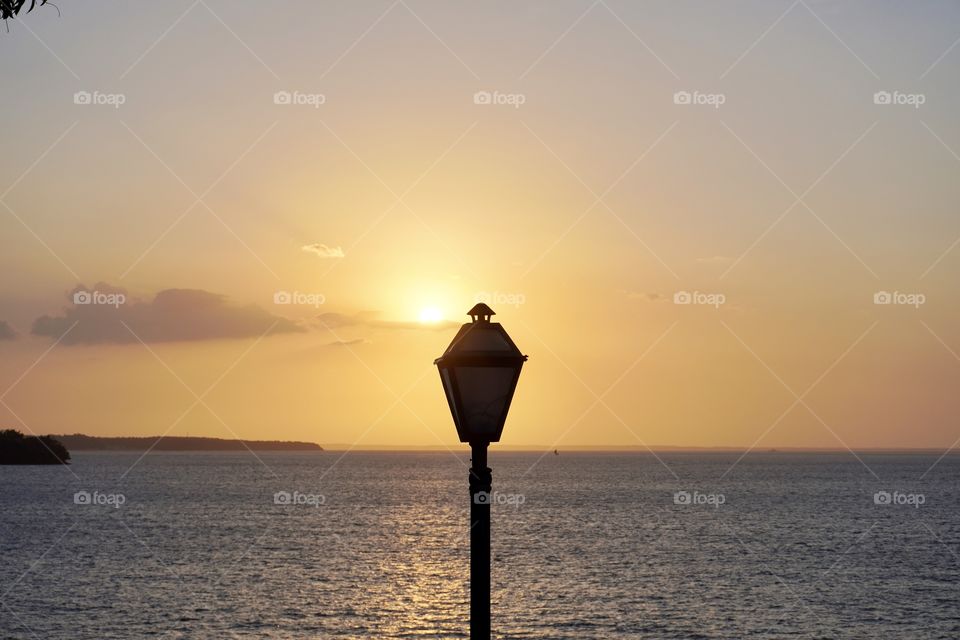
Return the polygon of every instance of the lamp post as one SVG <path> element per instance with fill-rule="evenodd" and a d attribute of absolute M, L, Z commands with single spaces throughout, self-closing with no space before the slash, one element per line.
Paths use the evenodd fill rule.
<path fill-rule="evenodd" d="M 442 356 L 435 361 L 460 440 L 470 444 L 472 453 L 469 486 L 471 501 L 470 521 L 471 561 L 470 583 L 471 587 L 471 640 L 490 640 L 491 632 L 490 613 L 490 510 L 492 473 L 487 464 L 488 444 L 499 441 L 523 363 L 528 359 L 519 350 L 501 325 L 490 321 L 491 316 L 496 314 L 486 304 L 478 303 L 467 312 L 472 321 L 463 325 Z"/>

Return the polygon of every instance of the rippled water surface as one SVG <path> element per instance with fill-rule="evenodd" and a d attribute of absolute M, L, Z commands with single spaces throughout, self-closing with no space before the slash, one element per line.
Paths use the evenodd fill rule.
<path fill-rule="evenodd" d="M 737 454 L 612 454 L 565 453 L 561 456 L 494 452 L 491 456 L 497 500 L 493 507 L 494 636 L 505 638 L 960 638 L 960 459 L 930 455 L 862 455 L 862 462 L 848 454 L 751 454 L 735 465 Z M 467 453 L 326 453 L 320 454 L 217 454 L 153 454 L 77 453 L 72 467 L 0 467 L 0 638 L 466 638 L 468 603 Z M 301 504 L 275 504 L 275 492 L 293 493 Z M 77 491 L 90 493 L 92 504 L 74 504 Z"/>

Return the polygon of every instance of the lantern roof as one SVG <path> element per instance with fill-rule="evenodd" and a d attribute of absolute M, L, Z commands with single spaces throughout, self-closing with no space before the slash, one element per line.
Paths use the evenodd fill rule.
<path fill-rule="evenodd" d="M 505 360 L 517 360 L 524 361 L 528 358 L 520 351 L 501 324 L 490 322 L 489 317 L 496 314 L 490 307 L 482 303 L 478 303 L 468 313 L 474 321 L 462 325 L 458 332 L 441 357 L 437 359 L 436 364 L 446 359 L 467 358 L 501 358 Z"/>

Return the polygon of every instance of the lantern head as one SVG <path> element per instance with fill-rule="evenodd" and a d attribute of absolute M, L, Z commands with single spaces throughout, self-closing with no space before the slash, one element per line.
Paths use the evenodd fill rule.
<path fill-rule="evenodd" d="M 473 321 L 462 326 L 442 356 L 435 361 L 459 437 L 461 442 L 478 443 L 499 441 L 526 355 L 522 354 L 501 325 L 489 321 L 494 312 L 487 304 L 478 303 L 468 313 Z"/>

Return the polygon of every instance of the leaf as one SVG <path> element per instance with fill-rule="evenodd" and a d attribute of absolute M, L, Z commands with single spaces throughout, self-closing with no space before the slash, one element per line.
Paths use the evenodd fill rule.
<path fill-rule="evenodd" d="M 5 20 L 16 16 L 20 13 L 27 0 L 0 0 L 0 19 Z M 32 11 L 38 4 L 41 6 L 47 4 L 47 0 L 30 0 L 30 4 L 26 11 L 27 14 Z"/>

